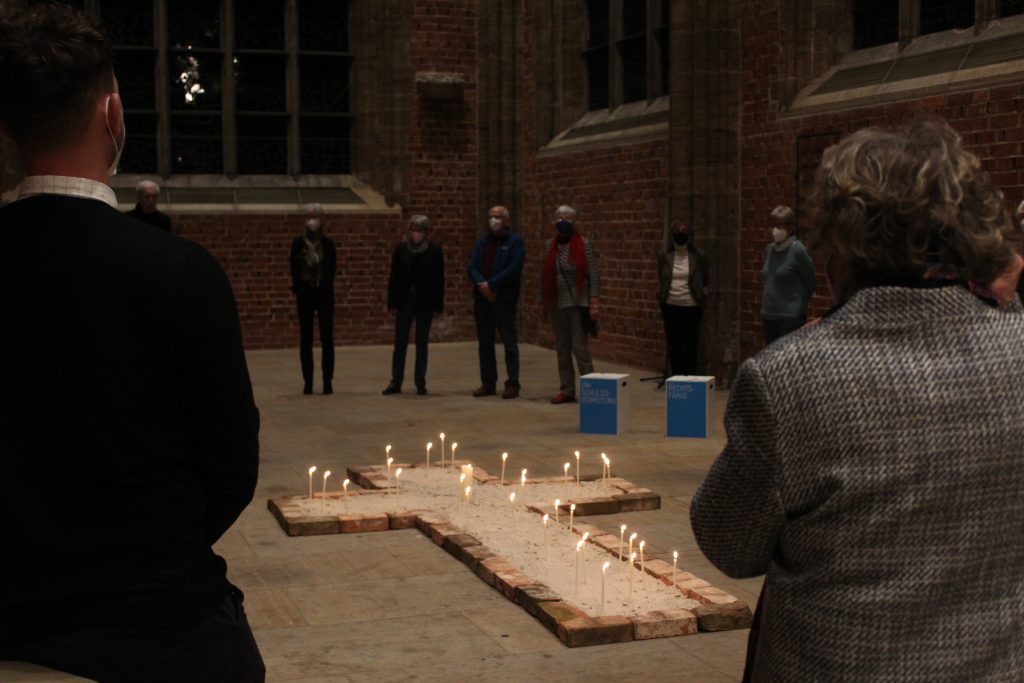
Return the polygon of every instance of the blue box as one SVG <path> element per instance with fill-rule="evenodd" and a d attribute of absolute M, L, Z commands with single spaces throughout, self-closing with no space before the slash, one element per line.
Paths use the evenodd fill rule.
<path fill-rule="evenodd" d="M 707 438 L 712 434 L 713 418 L 712 414 L 714 394 L 714 377 L 706 376 L 680 376 L 672 377 L 666 380 L 666 423 L 667 437 Z"/>
<path fill-rule="evenodd" d="M 580 377 L 579 433 L 608 434 L 616 435 L 625 431 L 629 410 L 629 393 L 628 388 L 630 374 L 592 373 Z"/>

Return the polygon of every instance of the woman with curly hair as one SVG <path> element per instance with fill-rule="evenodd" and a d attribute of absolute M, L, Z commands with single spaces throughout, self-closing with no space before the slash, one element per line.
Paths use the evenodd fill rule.
<path fill-rule="evenodd" d="M 962 148 L 958 135 L 942 121 L 923 121 L 898 130 L 865 129 L 852 134 L 824 153 L 812 200 L 812 243 L 826 258 L 827 279 L 837 307 L 819 323 L 788 335 L 741 365 L 726 411 L 727 444 L 694 498 L 690 515 L 698 544 L 715 565 L 733 577 L 766 576 L 748 652 L 747 681 L 1019 681 L 1024 667 L 1024 632 L 1019 601 L 1024 579 L 1024 471 L 1020 456 L 1024 432 L 1024 310 L 1013 292 L 1023 263 L 1017 252 L 1021 233 L 974 155 Z"/>

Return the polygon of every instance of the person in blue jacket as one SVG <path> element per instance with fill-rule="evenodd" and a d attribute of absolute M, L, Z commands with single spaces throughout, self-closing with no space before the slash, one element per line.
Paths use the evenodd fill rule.
<path fill-rule="evenodd" d="M 476 243 L 468 268 L 469 277 L 474 286 L 474 316 L 479 346 L 481 386 L 472 393 L 476 397 L 495 395 L 498 376 L 495 349 L 495 327 L 500 335 L 504 347 L 507 376 L 502 399 L 518 398 L 520 392 L 519 371 L 519 353 L 517 341 L 516 315 L 525 255 L 524 240 L 509 229 L 509 209 L 499 205 L 491 208 L 488 213 L 488 232 Z"/>

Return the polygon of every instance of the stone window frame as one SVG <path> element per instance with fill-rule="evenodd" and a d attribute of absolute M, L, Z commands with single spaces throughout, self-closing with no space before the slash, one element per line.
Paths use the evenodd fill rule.
<path fill-rule="evenodd" d="M 300 49 L 298 31 L 298 0 L 282 0 L 284 27 L 284 52 L 286 56 L 287 140 L 287 167 L 285 173 L 241 175 L 239 171 L 237 129 L 232 58 L 235 54 L 235 11 L 244 9 L 243 0 L 220 0 L 220 37 L 222 96 L 221 113 L 221 139 L 223 147 L 222 173 L 174 173 L 172 167 L 170 115 L 170 74 L 168 60 L 172 48 L 168 44 L 168 3 L 174 0 L 153 0 L 155 67 L 155 112 L 157 119 L 156 142 L 156 168 L 144 177 L 157 176 L 165 180 L 175 177 L 186 179 L 192 176 L 210 177 L 219 175 L 231 180 L 241 177 L 265 178 L 269 186 L 279 186 L 306 174 L 302 172 L 300 122 L 303 115 L 300 105 L 299 80 L 299 57 L 308 54 L 321 54 Z M 348 168 L 338 169 L 338 174 L 345 176 L 351 174 L 354 118 L 350 101 L 348 111 L 330 113 L 334 118 L 348 121 Z M 102 0 L 83 0 L 84 9 L 93 16 L 100 17 Z M 347 58 L 351 75 L 353 56 L 350 48 L 348 52 L 336 51 L 330 55 Z M 348 2 L 350 14 L 353 2 Z"/>

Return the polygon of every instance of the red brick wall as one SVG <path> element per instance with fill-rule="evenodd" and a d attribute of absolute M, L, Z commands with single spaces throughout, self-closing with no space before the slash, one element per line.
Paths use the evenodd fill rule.
<path fill-rule="evenodd" d="M 761 276 L 764 248 L 770 238 L 767 214 L 778 203 L 798 208 L 798 176 L 808 177 L 827 142 L 869 125 L 898 125 L 923 115 L 940 115 L 962 134 L 966 145 L 983 160 L 983 165 L 1006 195 L 1008 206 L 1015 206 L 1024 195 L 1024 156 L 1021 149 L 1024 138 L 1024 85 L 996 87 L 920 98 L 798 118 L 780 119 L 778 102 L 773 98 L 770 84 L 783 75 L 777 2 L 760 0 L 743 3 L 741 35 L 743 41 L 741 165 L 741 354 L 747 358 L 762 347 L 760 308 L 762 288 Z M 816 258 L 819 288 L 812 302 L 812 314 L 822 314 L 830 304 L 820 258 Z M 798 160 L 798 145 L 803 153 Z"/>

